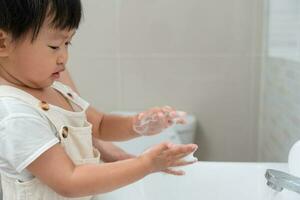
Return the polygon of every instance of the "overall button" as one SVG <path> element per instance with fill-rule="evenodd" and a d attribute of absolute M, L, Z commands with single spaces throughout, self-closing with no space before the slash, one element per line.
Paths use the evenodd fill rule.
<path fill-rule="evenodd" d="M 73 98 L 73 95 L 71 93 L 67 93 L 67 95 L 72 98 Z"/>
<path fill-rule="evenodd" d="M 42 101 L 40 102 L 40 106 L 44 111 L 48 111 L 49 109 L 50 108 L 48 103 L 44 101 Z"/>
<path fill-rule="evenodd" d="M 64 126 L 62 130 L 62 134 L 63 138 L 67 138 L 68 137 L 68 133 L 69 131 L 68 127 Z"/>

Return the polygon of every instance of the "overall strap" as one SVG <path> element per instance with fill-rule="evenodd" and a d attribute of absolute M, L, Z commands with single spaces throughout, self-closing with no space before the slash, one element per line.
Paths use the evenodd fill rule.
<path fill-rule="evenodd" d="M 75 92 L 68 86 L 58 81 L 57 81 L 53 83 L 52 87 L 58 91 L 63 95 L 71 102 L 77 106 L 78 106 L 84 111 L 88 108 L 89 104 L 89 103 L 84 100 Z"/>
<path fill-rule="evenodd" d="M 0 85 L 0 98 L 3 97 L 9 97 L 17 99 L 22 102 L 30 106 L 36 110 L 43 116 L 44 116 L 52 123 L 58 132 L 61 129 L 60 120 L 53 115 L 54 110 L 52 108 L 51 110 L 51 105 L 44 101 L 42 101 L 30 94 L 18 88 L 12 86 L 6 85 Z"/>

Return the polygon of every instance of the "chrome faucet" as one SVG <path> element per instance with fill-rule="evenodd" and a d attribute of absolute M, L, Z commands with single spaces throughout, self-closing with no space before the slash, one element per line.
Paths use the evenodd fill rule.
<path fill-rule="evenodd" d="M 300 178 L 294 176 L 284 172 L 276 170 L 271 169 L 267 169 L 265 176 L 267 180 L 267 185 L 273 189 L 279 192 L 285 189 L 299 193 L 300 193 Z"/>

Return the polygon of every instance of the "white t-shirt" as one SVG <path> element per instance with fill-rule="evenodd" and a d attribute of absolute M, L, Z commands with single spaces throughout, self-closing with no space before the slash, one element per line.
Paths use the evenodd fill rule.
<path fill-rule="evenodd" d="M 10 177 L 20 180 L 28 180 L 32 178 L 32 176 L 26 169 L 26 167 L 47 150 L 59 142 L 58 138 L 56 136 L 56 129 L 46 117 L 42 115 L 34 108 L 20 100 L 10 97 L 0 98 L 0 168 L 1 172 Z"/>

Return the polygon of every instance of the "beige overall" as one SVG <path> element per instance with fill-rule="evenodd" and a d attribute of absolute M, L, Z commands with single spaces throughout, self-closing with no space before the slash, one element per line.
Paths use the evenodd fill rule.
<path fill-rule="evenodd" d="M 49 120 L 55 127 L 57 131 L 56 135 L 66 152 L 76 165 L 88 163 L 100 164 L 100 152 L 94 148 L 92 144 L 91 124 L 86 119 L 85 111 L 88 106 L 78 95 L 60 82 L 55 82 L 52 87 L 61 93 L 64 97 L 68 99 L 70 103 L 77 112 L 68 111 L 59 107 L 40 100 L 21 90 L 10 86 L 0 86 L 0 97 L 11 97 L 16 98 L 30 105 L 35 108 Z M 1 175 L 3 194 L 3 200 L 57 200 L 76 199 L 84 200 L 91 199 L 91 197 L 73 198 L 69 198 L 63 197 L 41 182 L 36 177 L 29 181 L 21 182 L 18 180 L 10 178 L 3 174 Z"/>

